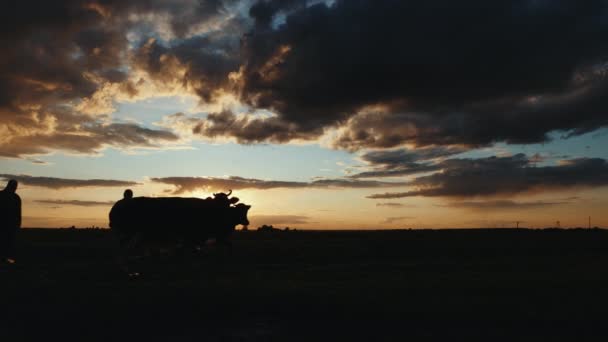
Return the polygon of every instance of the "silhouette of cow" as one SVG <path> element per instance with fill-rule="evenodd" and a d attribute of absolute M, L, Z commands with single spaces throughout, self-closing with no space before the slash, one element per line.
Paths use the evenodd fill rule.
<path fill-rule="evenodd" d="M 215 239 L 218 243 L 230 245 L 229 238 L 237 225 L 249 225 L 247 214 L 251 206 L 240 203 L 236 204 L 237 200 L 227 198 L 230 194 L 214 194 L 215 198 L 202 199 L 198 198 L 166 197 L 153 198 L 147 197 L 126 197 L 114 204 L 109 214 L 110 224 L 111 229 L 118 235 L 121 247 L 133 247 L 143 241 L 151 241 L 160 242 L 169 246 L 180 244 L 191 247 L 202 246 L 208 239 Z"/>

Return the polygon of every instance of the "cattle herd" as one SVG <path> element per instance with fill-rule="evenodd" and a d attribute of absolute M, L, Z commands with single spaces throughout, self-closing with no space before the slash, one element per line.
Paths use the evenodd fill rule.
<path fill-rule="evenodd" d="M 202 246 L 210 239 L 214 239 L 219 243 L 230 244 L 229 238 L 237 225 L 249 225 L 247 214 L 251 206 L 240 203 L 238 197 L 230 197 L 232 190 L 228 193 L 217 193 L 205 199 L 197 198 L 169 197 L 135 197 L 127 196 L 115 203 L 109 214 L 111 230 L 118 236 L 122 247 L 133 245 L 145 241 L 151 241 L 160 242 L 170 247 L 177 245 L 194 248 Z M 125 193 L 132 194 L 128 189 Z"/>

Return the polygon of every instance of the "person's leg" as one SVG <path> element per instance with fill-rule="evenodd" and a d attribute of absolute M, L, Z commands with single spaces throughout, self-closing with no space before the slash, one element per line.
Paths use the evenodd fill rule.
<path fill-rule="evenodd" d="M 18 229 L 13 229 L 9 231 L 9 232 L 7 240 L 7 245 L 6 254 L 7 258 L 14 261 L 16 257 L 16 240 Z"/>
<path fill-rule="evenodd" d="M 0 227 L 0 262 L 5 262 L 8 256 L 9 237 L 7 233 L 7 229 L 4 227 Z"/>

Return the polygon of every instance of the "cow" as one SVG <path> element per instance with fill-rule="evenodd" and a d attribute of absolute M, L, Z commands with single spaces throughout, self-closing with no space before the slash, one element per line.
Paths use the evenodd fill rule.
<path fill-rule="evenodd" d="M 109 213 L 110 225 L 111 230 L 119 237 L 121 247 L 131 248 L 140 241 L 152 241 L 173 247 L 179 244 L 191 247 L 198 247 L 204 245 L 207 240 L 213 239 L 222 244 L 230 244 L 229 238 L 237 225 L 248 225 L 247 211 L 252 207 L 241 203 L 237 204 L 234 198 L 229 199 L 227 194 L 219 193 L 222 195 L 215 194 L 215 198 L 202 199 L 198 198 L 166 197 L 153 198 L 149 197 L 126 197 L 116 202 Z"/>

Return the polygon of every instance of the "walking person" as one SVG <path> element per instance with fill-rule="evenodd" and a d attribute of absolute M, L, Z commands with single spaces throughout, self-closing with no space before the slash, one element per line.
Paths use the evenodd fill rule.
<path fill-rule="evenodd" d="M 21 226 L 21 200 L 19 196 L 16 192 L 19 183 L 15 180 L 9 180 L 9 181 L 4 190 L 0 191 L 0 265 L 15 263 L 15 243 L 17 232 Z"/>

